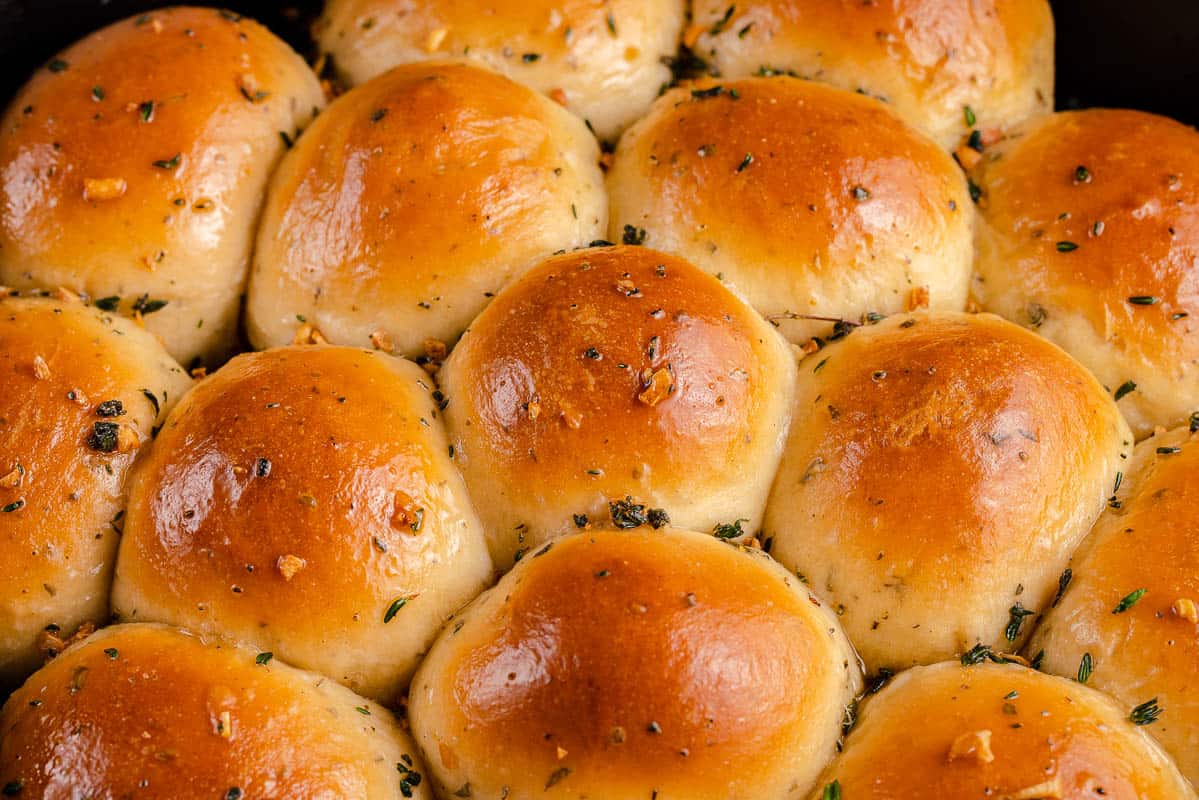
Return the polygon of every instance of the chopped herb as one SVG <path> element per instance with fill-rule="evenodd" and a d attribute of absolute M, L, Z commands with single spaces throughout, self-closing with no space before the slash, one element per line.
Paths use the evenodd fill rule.
<path fill-rule="evenodd" d="M 725 91 L 723 85 L 716 85 L 705 89 L 695 89 L 691 90 L 691 98 L 701 100 L 717 97 Z"/>
<path fill-rule="evenodd" d="M 745 532 L 742 527 L 742 523 L 748 522 L 748 519 L 740 518 L 731 523 L 724 523 L 716 524 L 713 528 L 713 534 L 717 539 L 728 540 L 741 537 Z"/>
<path fill-rule="evenodd" d="M 382 120 L 388 113 L 388 109 L 384 108 L 379 108 L 374 111 L 371 116 L 371 122 L 376 123 Z"/>
<path fill-rule="evenodd" d="M 1045 657 L 1045 652 L 1042 648 L 1031 660 L 1028 665 L 1035 670 L 1040 670 Z"/>
<path fill-rule="evenodd" d="M 736 10 L 736 5 L 730 5 L 726 10 L 723 16 L 713 24 L 710 30 L 710 34 L 714 36 L 718 35 L 724 31 L 730 21 Z"/>
<path fill-rule="evenodd" d="M 255 664 L 261 666 L 267 665 L 273 658 L 273 652 L 267 651 L 258 653 L 255 658 Z"/>
<path fill-rule="evenodd" d="M 1018 602 L 1009 609 L 1009 621 L 1005 629 L 1005 637 L 1009 643 L 1014 643 L 1019 634 L 1024 618 L 1033 614 L 1032 610 L 1026 609 Z"/>
<path fill-rule="evenodd" d="M 1051 608 L 1056 608 L 1059 604 L 1066 590 L 1069 586 L 1072 580 L 1072 569 L 1066 568 L 1059 578 L 1058 588 L 1054 598 L 1051 604 Z M 1117 478 L 1117 489 L 1119 485 L 1119 478 Z"/>
<path fill-rule="evenodd" d="M 153 407 L 156 419 L 160 412 L 160 405 L 158 400 L 154 393 L 147 389 L 142 389 L 141 391 L 144 397 L 146 397 Z"/>
<path fill-rule="evenodd" d="M 967 127 L 973 128 L 976 124 L 977 120 L 976 115 L 971 106 L 968 105 L 963 107 L 964 120 Z"/>
<path fill-rule="evenodd" d="M 173 170 L 177 168 L 181 159 L 181 153 L 177 153 L 169 159 L 152 161 L 152 165 L 156 168 L 167 170 Z"/>
<path fill-rule="evenodd" d="M 1190 416 L 1189 425 L 1189 429 L 1191 433 L 1199 432 L 1199 412 L 1195 412 Z"/>
<path fill-rule="evenodd" d="M 752 153 L 746 153 L 744 157 L 736 169 L 736 172 L 739 173 L 745 170 L 753 163 L 754 159 Z"/>
<path fill-rule="evenodd" d="M 291 149 L 294 144 L 294 139 L 285 131 L 281 130 L 277 132 L 286 150 L 287 149 Z"/>
<path fill-rule="evenodd" d="M 159 311 L 167 305 L 169 301 L 153 299 L 149 299 L 148 295 L 142 294 L 134 303 L 132 307 L 132 311 L 146 315 Z"/>
<path fill-rule="evenodd" d="M 754 24 L 752 21 L 741 28 L 738 32 L 738 38 L 743 39 L 749 34 Z"/>
<path fill-rule="evenodd" d="M 1076 166 L 1074 173 L 1074 179 L 1076 183 L 1089 183 L 1092 179 L 1091 173 L 1087 167 L 1083 165 Z"/>
<path fill-rule="evenodd" d="M 972 131 L 967 140 L 967 146 L 971 149 L 977 152 L 983 152 L 984 148 L 982 141 L 982 132 L 976 129 Z"/>
<path fill-rule="evenodd" d="M 256 458 L 255 471 L 256 476 L 264 478 L 269 476 L 271 474 L 272 466 L 270 459 L 263 457 Z"/>
<path fill-rule="evenodd" d="M 571 768 L 565 767 L 561 767 L 553 772 L 549 777 L 545 785 L 545 790 L 548 790 L 571 774 Z M 610 14 L 608 19 L 611 19 Z"/>
<path fill-rule="evenodd" d="M 59 73 L 67 70 L 69 66 L 68 62 L 59 58 L 56 58 L 48 63 L 47 68 L 51 73 Z"/>
<path fill-rule="evenodd" d="M 1181 448 L 1176 446 L 1169 446 L 1167 447 L 1160 447 L 1156 448 L 1156 453 L 1160 455 L 1171 455 L 1181 453 Z"/>
<path fill-rule="evenodd" d="M 861 186 L 855 186 L 852 191 L 854 199 L 858 201 L 863 201 L 867 200 L 871 197 L 871 193 L 868 190 Z"/>
<path fill-rule="evenodd" d="M 1077 674 L 1077 681 L 1082 684 L 1086 684 L 1093 673 L 1093 660 L 1090 652 L 1083 653 Z"/>
<path fill-rule="evenodd" d="M 155 102 L 151 100 L 140 103 L 138 107 L 139 116 L 142 122 L 150 122 L 153 118 L 155 110 Z"/>
<path fill-rule="evenodd" d="M 586 349 L 583 354 L 585 358 L 592 360 L 600 360 L 602 357 L 598 349 L 592 346 Z"/>
<path fill-rule="evenodd" d="M 658 508 L 650 508 L 647 513 L 647 520 L 652 528 L 657 529 L 670 524 L 670 518 L 668 514 L 664 509 Z"/>
<path fill-rule="evenodd" d="M 1130 714 L 1129 718 L 1136 726 L 1146 726 L 1151 724 L 1158 720 L 1162 713 L 1162 708 L 1158 705 L 1156 696 L 1150 700 L 1140 704 L 1133 708 Z"/>
<path fill-rule="evenodd" d="M 391 622 L 399 611 L 408 603 L 408 598 L 404 597 L 401 597 L 394 600 L 387 609 L 383 618 L 383 622 L 386 624 Z"/>
<path fill-rule="evenodd" d="M 24 499 L 18 499 L 3 506 L 0 510 L 3 513 L 11 513 L 19 510 L 24 507 L 25 503 Z"/>
<path fill-rule="evenodd" d="M 838 780 L 835 780 L 830 783 L 825 785 L 822 793 L 821 800 L 842 800 L 841 788 Z"/>
<path fill-rule="evenodd" d="M 1067 253 L 1072 252 L 1078 249 L 1078 245 L 1076 243 L 1069 241 L 1058 241 L 1056 244 L 1056 248 L 1059 253 Z"/>
<path fill-rule="evenodd" d="M 241 800 L 243 793 L 239 787 L 230 787 L 225 795 L 225 800 Z"/>
<path fill-rule="evenodd" d="M 115 648 L 107 648 L 103 651 L 110 660 L 116 660 L 119 655 L 119 651 Z"/>
<path fill-rule="evenodd" d="M 1147 593 L 1147 589 L 1140 588 L 1130 593 L 1121 599 L 1112 612 L 1114 614 L 1119 614 L 1125 612 L 1133 606 Z"/>
<path fill-rule="evenodd" d="M 542 55 L 533 52 L 529 52 L 522 55 L 522 61 L 525 63 L 533 63 L 539 61 Z"/>
<path fill-rule="evenodd" d="M 980 187 L 969 177 L 967 180 L 969 194 L 972 201 L 977 204 L 981 198 L 983 193 Z"/>
<path fill-rule="evenodd" d="M 1118 401 L 1137 389 L 1137 384 L 1131 380 L 1126 381 L 1118 387 L 1114 394 L 1114 399 Z"/>
<path fill-rule="evenodd" d="M 113 417 L 122 416 L 126 413 L 123 404 L 120 400 L 115 399 L 102 402 L 96 408 L 96 415 L 102 417 Z"/>
<path fill-rule="evenodd" d="M 626 245 L 634 245 L 639 246 L 644 244 L 647 233 L 645 229 L 626 224 L 623 230 L 622 243 Z"/>
<path fill-rule="evenodd" d="M 104 100 L 105 96 L 105 92 L 101 86 L 98 85 L 93 87 L 91 91 L 91 95 L 94 100 L 98 102 Z"/>
<path fill-rule="evenodd" d="M 20 794 L 24 787 L 23 781 L 19 779 L 8 782 L 0 789 L 0 793 L 4 796 L 16 796 Z"/>
<path fill-rule="evenodd" d="M 650 520 L 645 505 L 636 503 L 632 500 L 631 496 L 626 496 L 623 500 L 609 501 L 609 511 L 613 524 L 620 529 L 633 529 L 645 524 Z"/>
<path fill-rule="evenodd" d="M 1151 306 L 1159 303 L 1160 299 L 1154 296 L 1142 295 L 1135 296 L 1131 296 L 1127 299 L 1130 304 L 1144 306 Z"/>
<path fill-rule="evenodd" d="M 112 312 L 118 309 L 120 301 L 120 297 L 116 296 L 110 296 L 108 297 L 100 298 L 94 301 L 94 305 L 104 311 Z"/>
<path fill-rule="evenodd" d="M 110 453 L 116 450 L 118 443 L 118 435 L 119 427 L 116 423 L 108 422 L 94 422 L 92 431 L 87 438 L 87 443 L 90 448 L 99 452 Z"/>
<path fill-rule="evenodd" d="M 575 527 L 581 529 L 586 528 L 589 523 L 588 514 L 574 514 L 572 517 Z"/>

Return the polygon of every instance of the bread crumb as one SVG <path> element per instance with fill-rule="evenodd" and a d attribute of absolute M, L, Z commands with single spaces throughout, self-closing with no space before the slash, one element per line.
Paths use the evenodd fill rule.
<path fill-rule="evenodd" d="M 327 344 L 327 340 L 320 331 L 312 324 L 306 323 L 297 330 L 292 341 L 292 345 L 320 345 Z"/>
<path fill-rule="evenodd" d="M 949 749 L 948 756 L 949 761 L 968 758 L 972 758 L 981 763 L 986 764 L 994 761 L 994 755 L 991 746 L 992 731 L 988 730 L 980 730 L 964 733 L 955 738 Z"/>

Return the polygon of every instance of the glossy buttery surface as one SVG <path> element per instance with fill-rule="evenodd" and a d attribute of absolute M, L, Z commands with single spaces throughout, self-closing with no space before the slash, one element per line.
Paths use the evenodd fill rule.
<path fill-rule="evenodd" d="M 101 630 L 49 663 L 9 699 L 0 715 L 0 785 L 16 788 L 16 798 L 134 797 L 167 800 L 262 798 L 269 800 L 393 800 L 432 797 L 424 783 L 403 793 L 399 765 L 418 773 L 423 772 L 411 742 L 384 708 L 361 698 L 328 679 L 294 669 L 274 659 L 258 665 L 256 651 L 199 638 L 157 625 L 120 625 Z"/>
<path fill-rule="evenodd" d="M 751 0 L 732 4 L 719 0 L 693 0 L 694 23 L 702 29 L 695 49 L 729 78 L 747 77 L 764 68 L 795 72 L 801 76 L 885 99 L 900 115 L 929 134 L 945 149 L 956 147 L 972 128 L 1007 128 L 1027 118 L 1052 111 L 1054 94 L 1054 24 L 1048 0 Z M 968 106 L 974 121 L 967 119 Z"/>
<path fill-rule="evenodd" d="M 644 527 L 630 532 L 586 532 L 561 538 L 528 556 L 446 628 L 414 680 L 410 703 L 413 731 L 445 796 L 461 796 L 465 785 L 475 797 L 632 799 L 652 796 L 706 798 L 802 796 L 833 749 L 845 705 L 860 685 L 857 663 L 833 615 L 769 558 L 705 534 Z"/>
<path fill-rule="evenodd" d="M 1194 800 L 1195 792 L 1143 730 L 1133 725 L 1124 709 L 1102 694 L 1079 684 L 1014 665 L 983 664 L 964 668 L 957 661 L 908 670 L 862 704 L 855 729 L 847 737 L 843 750 L 821 777 L 811 800 L 820 800 L 824 787 L 836 781 L 845 800 L 922 800 L 926 798 L 1000 798 L 1014 800 Z"/>
<path fill-rule="evenodd" d="M 452 343 L 500 287 L 554 251 L 582 246 L 603 235 L 607 214 L 595 140 L 581 122 L 549 100 L 508 79 L 476 66 L 443 63 L 402 66 L 340 97 L 303 136 L 276 173 L 260 231 L 247 306 L 247 330 L 255 347 L 287 345 L 302 324 L 313 324 L 333 343 L 368 347 L 374 334 L 383 334 L 397 352 L 413 357 L 422 354 L 427 338 Z"/>
<path fill-rule="evenodd" d="M 459 464 L 485 524 L 496 565 L 511 564 L 514 556 L 578 525 L 612 525 L 608 503 L 630 497 L 634 502 L 666 510 L 674 524 L 701 530 L 742 519 L 745 533 L 755 531 L 779 459 L 794 385 L 794 363 L 782 339 L 756 313 L 713 278 L 682 260 L 643 247 L 596 248 L 551 258 L 502 293 L 474 323 L 438 376 L 448 399 L 446 418 Z"/>
<path fill-rule="evenodd" d="M 147 326 L 180 362 L 226 355 L 235 347 L 238 316 L 255 226 L 269 175 L 284 149 L 281 133 L 292 137 L 324 101 L 317 79 L 299 56 L 267 30 L 248 19 L 214 9 L 178 7 L 123 20 L 84 38 L 38 71 L 10 105 L 0 124 L 0 283 L 25 288 L 62 286 L 116 303 L 125 315 L 144 308 Z"/>
<path fill-rule="evenodd" d="M 309 346 L 239 356 L 192 391 L 169 418 L 152 453 L 133 479 L 113 598 L 114 609 L 125 621 L 159 621 L 245 640 L 302 667 L 317 670 L 369 697 L 392 700 L 448 615 L 479 593 L 491 576 L 481 529 L 451 462 L 427 375 L 414 365 L 386 355 L 348 348 Z"/>
<path fill-rule="evenodd" d="M 1158 425 L 1175 427 L 1199 406 L 1199 132 L 1172 120 L 1135 111 L 1090 110 L 1062 113 L 1022 127 L 1010 139 L 989 150 L 973 175 L 983 192 L 975 291 L 986 308 L 1037 330 L 1083 362 L 1113 392 L 1130 380 L 1136 387 L 1121 398 L 1119 406 L 1139 439 Z"/>
<path fill-rule="evenodd" d="M 675 55 L 685 13 L 685 0 L 407 0 L 330 0 L 314 30 L 321 48 L 332 55 L 335 66 L 353 84 L 358 84 L 398 64 L 444 57 L 467 57 L 547 94 L 589 122 L 600 137 L 612 138 L 647 109 L 672 74 L 665 60 Z"/>
<path fill-rule="evenodd" d="M 1156 697 L 1164 710 L 1160 720 L 1148 729 L 1176 759 L 1181 770 L 1193 781 L 1199 780 L 1199 623 L 1194 610 L 1199 594 L 1199 437 L 1184 428 L 1139 443 L 1113 507 L 1106 510 L 1086 542 L 1071 561 L 1071 579 L 1058 606 L 1049 611 L 1026 650 L 1030 653 L 1044 652 L 1044 669 L 1069 677 L 1077 677 L 1085 654 L 1089 654 L 1092 673 L 1089 684 L 1114 696 L 1129 707 Z M 1142 589 L 1147 590 L 1136 603 L 1120 613 L 1113 613 L 1124 598 Z"/>
<path fill-rule="evenodd" d="M 607 179 L 611 202 L 610 239 L 619 240 L 628 225 L 645 231 L 644 244 L 679 255 L 731 283 L 762 313 L 773 318 L 787 337 L 795 342 L 826 331 L 829 324 L 791 319 L 794 314 L 857 318 L 868 312 L 889 313 L 911 309 L 916 294 L 925 293 L 931 308 L 961 311 L 965 304 L 972 256 L 971 233 L 973 209 L 961 171 L 948 155 L 876 100 L 808 81 L 775 76 L 672 89 L 622 139 Z"/>
<path fill-rule="evenodd" d="M 65 298 L 0 298 L 0 541 L 0 691 L 20 682 L 42 662 L 40 638 L 45 627 L 55 625 L 64 640 L 83 622 L 103 623 L 107 618 L 109 589 L 125 501 L 125 478 L 130 466 L 151 439 L 153 426 L 192 382 L 151 336 L 125 320 Z M 88 445 L 96 424 L 114 424 L 124 430 L 123 448 L 105 452 Z M 99 416 L 100 404 L 120 401 L 120 415 Z"/>
<path fill-rule="evenodd" d="M 1101 511 L 1132 438 L 1110 398 L 1087 371 L 1056 346 L 993 315 L 919 314 L 898 316 L 859 329 L 801 362 L 792 429 L 766 512 L 762 537 L 772 540 L 772 554 L 833 603 L 869 671 L 902 668 L 952 657 L 981 642 L 1009 651 L 1018 647 L 1034 620 L 1019 620 L 1011 640 L 1007 638 L 1014 608 L 1036 611 L 1048 605 L 1067 560 Z"/>

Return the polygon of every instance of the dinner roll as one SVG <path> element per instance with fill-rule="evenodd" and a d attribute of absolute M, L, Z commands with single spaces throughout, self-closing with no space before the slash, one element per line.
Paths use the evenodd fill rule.
<path fill-rule="evenodd" d="M 314 29 L 320 48 L 331 55 L 335 67 L 349 84 L 359 84 L 399 64 L 449 57 L 468 57 L 548 95 L 585 119 L 601 137 L 612 138 L 644 112 L 672 76 L 667 62 L 675 56 L 685 14 L 685 0 L 608 0 L 593 2 L 482 0 L 327 0 L 324 13 Z"/>
<path fill-rule="evenodd" d="M 733 283 L 760 312 L 771 317 L 793 342 L 824 332 L 828 324 L 792 317 L 799 315 L 857 318 L 869 312 L 890 313 L 928 305 L 935 309 L 962 310 L 966 302 L 972 256 L 972 207 L 964 178 L 952 159 L 876 100 L 792 77 L 746 79 L 704 88 L 679 88 L 669 91 L 622 138 L 608 177 L 611 205 L 610 239 L 633 239 L 683 257 Z"/>
<path fill-rule="evenodd" d="M 1061 578 L 1061 598 L 1047 613 L 1026 650 L 1031 654 L 1041 653 L 1045 670 L 1083 680 L 1131 706 L 1156 697 L 1165 713 L 1149 730 L 1177 760 L 1180 768 L 1193 782 L 1199 780 L 1199 585 L 1199 441 L 1199 415 L 1192 425 L 1140 442 L 1108 508 Z"/>
<path fill-rule="evenodd" d="M 20 682 L 85 623 L 100 624 L 107 618 L 109 588 L 125 502 L 125 475 L 141 450 L 150 443 L 158 419 L 186 389 L 191 381 L 152 336 L 126 320 L 84 305 L 63 292 L 59 297 L 0 299 L 0 499 L 0 694 Z"/>
<path fill-rule="evenodd" d="M 354 798 L 381 800 L 431 797 L 411 741 L 385 709 L 322 677 L 289 667 L 265 653 L 196 637 L 163 625 L 118 625 L 97 632 L 46 665 L 9 699 L 0 715 L 0 779 L 5 797 L 147 797 L 199 800 Z"/>
<path fill-rule="evenodd" d="M 1061 113 L 1027 125 L 986 154 L 974 173 L 983 210 L 978 233 L 977 296 L 986 308 L 1039 331 L 1083 362 L 1117 395 L 1121 409 L 1138 438 L 1148 435 L 1156 425 L 1174 427 L 1199 408 L 1199 151 L 1199 132 L 1168 119 L 1135 111 L 1091 110 Z"/>
<path fill-rule="evenodd" d="M 714 279 L 683 260 L 641 247 L 613 247 L 580 251 L 551 258 L 504 291 L 473 324 L 438 375 L 447 398 L 446 419 L 456 457 L 486 529 L 494 562 L 502 568 L 553 536 L 581 527 L 668 522 L 733 538 L 756 531 L 781 451 L 795 382 L 795 365 L 784 341 L 756 313 Z"/>
<path fill-rule="evenodd" d="M 846 708 L 861 683 L 856 659 L 833 614 L 766 555 L 700 533 L 643 527 L 637 530 L 584 532 L 555 539 L 524 560 L 445 629 L 414 679 L 409 707 L 413 732 L 442 797 L 643 799 L 656 796 L 702 799 L 802 797 L 834 749 Z"/>
<path fill-rule="evenodd" d="M 692 0 L 697 53 L 728 79 L 764 73 L 787 72 L 883 99 L 912 124 L 924 130 L 946 149 L 956 146 L 973 129 L 1003 128 L 1052 110 L 1054 97 L 1054 25 L 1049 0 L 892 0 L 888 2 L 829 0 L 742 0 L 734 5 L 724 0 Z"/>
<path fill-rule="evenodd" d="M 285 144 L 324 102 L 317 78 L 295 52 L 259 24 L 230 12 L 177 6 L 124 20 L 85 37 L 39 70 L 12 102 L 0 125 L 0 283 L 23 288 L 64 286 L 95 298 L 98 306 L 140 318 L 178 360 L 217 359 L 233 349 L 253 233 L 268 178 Z"/>
<path fill-rule="evenodd" d="M 400 67 L 339 98 L 299 141 L 275 174 L 259 235 L 247 306 L 247 329 L 257 348 L 289 343 L 304 324 L 314 325 L 330 342 L 393 349 L 413 358 L 425 352 L 426 341 L 452 342 L 506 282 L 554 251 L 581 246 L 601 236 L 607 219 L 597 143 L 581 122 L 542 96 L 499 75 L 469 65 L 441 63 Z"/>
<path fill-rule="evenodd" d="M 801 362 L 792 428 L 766 511 L 762 534 L 773 555 L 831 601 L 870 671 L 895 670 L 948 658 L 981 642 L 1009 652 L 1022 643 L 1034 620 L 1025 619 L 1049 605 L 1068 558 L 1101 512 L 1132 439 L 1110 396 L 1081 365 L 1048 341 L 995 316 L 941 313 L 902 315 L 859 329 Z"/>
<path fill-rule="evenodd" d="M 1069 681 L 1011 664 L 983 663 L 969 667 L 953 662 L 912 669 L 898 676 L 877 695 L 866 700 L 840 754 L 819 780 L 811 800 L 845 797 L 850 800 L 921 800 L 928 797 L 1022 800 L 1194 800 L 1196 794 L 1168 758 L 1133 720 L 1145 721 L 1145 709 L 1131 712 L 1101 693 Z"/>
<path fill-rule="evenodd" d="M 160 621 L 243 640 L 301 667 L 321 672 L 368 697 L 392 700 L 447 617 L 479 592 L 489 579 L 491 567 L 481 529 L 453 464 L 427 376 L 413 364 L 366 350 L 320 346 L 287 348 L 239 356 L 190 392 L 167 420 L 156 447 L 133 478 L 113 593 L 113 608 L 125 621 Z"/>

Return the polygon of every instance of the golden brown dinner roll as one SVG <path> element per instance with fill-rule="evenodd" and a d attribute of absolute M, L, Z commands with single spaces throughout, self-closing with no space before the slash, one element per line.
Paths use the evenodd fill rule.
<path fill-rule="evenodd" d="M 112 25 L 81 40 L 38 71 L 11 104 L 0 125 L 0 282 L 17 287 L 65 287 L 92 296 L 101 307 L 142 318 L 179 361 L 219 357 L 232 349 L 255 225 L 268 177 L 287 142 L 324 101 L 318 81 L 300 57 L 265 28 L 230 11 L 179 7 L 151 12 Z"/>
<path fill-rule="evenodd" d="M 949 156 L 875 100 L 806 81 L 779 77 L 747 79 L 706 87 L 669 90 L 622 139 L 607 179 L 611 198 L 611 238 L 636 240 L 685 258 L 734 284 L 761 313 L 772 317 L 791 341 L 800 341 L 823 331 L 828 325 L 788 316 L 858 317 L 868 312 L 889 313 L 927 305 L 935 309 L 962 310 L 966 301 L 972 255 L 971 231 L 973 210 L 961 172 Z"/>
<path fill-rule="evenodd" d="M 1199 415 L 1192 425 L 1140 442 L 1109 506 L 1061 579 L 1061 595 L 1037 629 L 1026 651 L 1040 656 L 1047 671 L 1069 676 L 1112 694 L 1123 704 L 1136 705 L 1155 697 L 1165 711 L 1149 730 L 1177 760 L 1180 768 L 1192 781 L 1199 781 L 1199 525 L 1199 423 Z"/>
<path fill-rule="evenodd" d="M 579 527 L 668 522 L 733 538 L 756 531 L 780 455 L 795 381 L 794 361 L 784 341 L 756 313 L 713 278 L 682 260 L 642 247 L 614 247 L 579 251 L 551 258 L 505 290 L 473 324 L 438 375 L 447 400 L 446 420 L 455 454 L 486 530 L 494 562 L 503 568 L 549 538 Z"/>
<path fill-rule="evenodd" d="M 0 693 L 24 679 L 48 655 L 58 651 L 83 623 L 101 623 L 107 617 L 109 588 L 125 502 L 125 478 L 130 465 L 150 442 L 157 422 L 191 382 L 153 337 L 129 321 L 84 305 L 76 298 L 62 292 L 58 297 L 0 299 Z"/>
<path fill-rule="evenodd" d="M 304 324 L 314 325 L 330 342 L 392 349 L 414 358 L 425 351 L 427 341 L 452 342 L 505 282 L 555 251 L 584 245 L 603 234 L 607 212 L 596 142 L 582 123 L 547 99 L 499 75 L 468 65 L 443 63 L 402 66 L 339 98 L 297 143 L 274 177 L 258 241 L 247 306 L 247 332 L 257 348 L 289 343 Z"/>
<path fill-rule="evenodd" d="M 1033 116 L 1052 111 L 1054 95 L 1054 24 L 1048 0 L 903 0 L 855 2 L 832 0 L 692 0 L 697 53 L 728 79 L 764 73 L 787 72 L 884 99 L 909 122 L 927 132 L 946 149 L 956 146 L 972 129 L 1005 128 Z"/>
<path fill-rule="evenodd" d="M 1195 800 L 1195 792 L 1166 756 L 1133 720 L 1143 722 L 1148 711 L 1119 707 L 1107 696 L 1082 685 L 1012 664 L 984 663 L 968 666 L 954 662 L 908 670 L 896 678 L 876 696 L 867 698 L 841 752 L 818 782 L 812 800 L 919 800 L 932 797 L 1014 800 Z"/>
<path fill-rule="evenodd" d="M 191 800 L 315 800 L 321 798 L 380 800 L 432 797 L 411 741 L 385 709 L 322 677 L 289 667 L 265 653 L 196 637 L 163 625 L 118 625 L 97 632 L 45 666 L 8 700 L 0 716 L 0 784 L 6 797 L 29 798 L 92 797 Z"/>
<path fill-rule="evenodd" d="M 643 527 L 637 530 L 585 532 L 556 539 L 526 558 L 444 630 L 414 679 L 410 700 L 411 726 L 439 791 L 446 797 L 565 798 L 777 798 L 802 796 L 833 751 L 846 708 L 861 683 L 857 661 L 833 614 L 766 555 L 700 533 Z"/>
<path fill-rule="evenodd" d="M 406 683 L 418 660 L 448 616 L 482 589 L 491 576 L 483 534 L 450 457 L 428 376 L 413 364 L 371 351 L 328 346 L 287 348 L 239 356 L 190 392 L 167 420 L 156 447 L 133 478 L 113 593 L 113 608 L 125 621 L 161 621 L 244 640 L 302 667 L 319 671 L 371 698 L 390 700 Z"/>
<path fill-rule="evenodd" d="M 832 602 L 869 670 L 898 669 L 948 658 L 981 642 L 1008 651 L 1018 648 L 1033 623 L 1025 618 L 1047 607 L 1071 553 L 1101 512 L 1132 439 L 1111 398 L 1083 367 L 1053 344 L 995 316 L 941 313 L 902 315 L 857 330 L 800 363 L 793 424 L 761 531 L 774 556 Z"/>
<path fill-rule="evenodd" d="M 976 294 L 987 309 L 1035 329 L 1082 361 L 1117 396 L 1121 410 L 1138 438 L 1148 435 L 1155 425 L 1176 426 L 1199 408 L 1199 182 L 1199 132 L 1165 118 L 1134 111 L 1092 110 L 1060 113 L 1021 127 L 1015 135 L 988 151 L 973 175 L 981 194 Z"/>
<path fill-rule="evenodd" d="M 645 111 L 671 77 L 668 61 L 675 56 L 685 14 L 685 0 L 605 0 L 601 2 L 468 0 L 327 0 L 324 14 L 314 27 L 318 42 L 347 82 L 357 85 L 399 64 L 449 57 L 468 57 L 546 94 L 584 118 L 602 138 L 611 138 Z"/>

